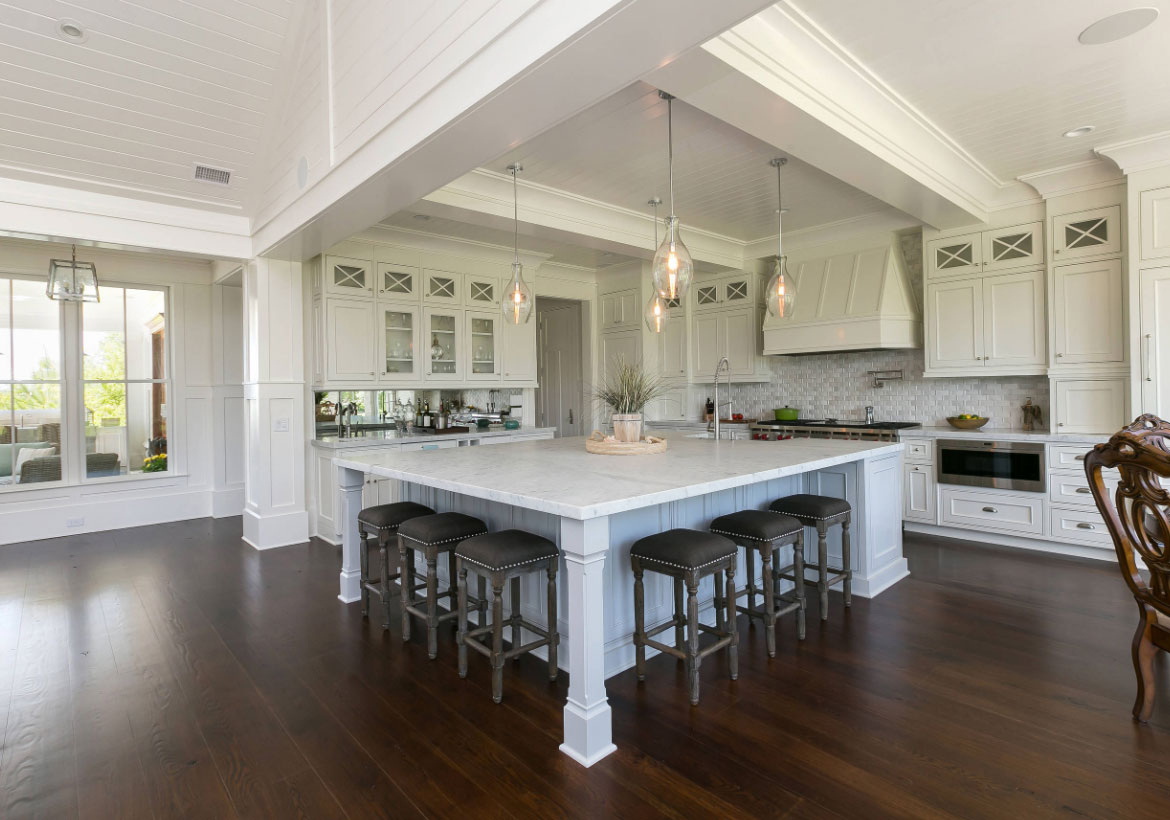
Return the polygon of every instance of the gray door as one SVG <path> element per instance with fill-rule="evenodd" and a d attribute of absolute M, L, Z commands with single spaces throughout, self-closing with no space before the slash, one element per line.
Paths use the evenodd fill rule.
<path fill-rule="evenodd" d="M 536 392 L 537 411 L 541 426 L 557 428 L 557 436 L 562 437 L 583 435 L 582 411 L 584 385 L 582 379 L 581 304 L 576 301 L 548 299 L 538 299 L 537 304 L 538 340 L 538 378 L 540 386 Z"/>

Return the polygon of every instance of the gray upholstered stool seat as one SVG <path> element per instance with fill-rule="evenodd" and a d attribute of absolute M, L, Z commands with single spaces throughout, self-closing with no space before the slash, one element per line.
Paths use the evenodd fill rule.
<path fill-rule="evenodd" d="M 553 541 L 528 532 L 511 529 L 473 537 L 460 542 L 455 550 L 458 584 L 458 643 L 459 673 L 462 678 L 467 676 L 467 651 L 470 647 L 491 660 L 493 700 L 498 704 L 502 699 L 502 673 L 504 660 L 514 658 L 543 646 L 548 646 L 548 667 L 550 680 L 555 681 L 558 675 L 557 652 L 558 645 L 556 576 L 560 552 Z M 547 627 L 542 627 L 523 618 L 520 612 L 520 580 L 522 575 L 542 569 L 547 573 Z M 485 625 L 481 617 L 478 628 L 468 629 L 467 573 L 469 568 L 483 579 L 485 575 L 490 579 L 492 590 L 492 615 L 490 624 Z M 503 587 L 507 580 L 511 581 L 511 615 L 506 621 L 503 614 Z M 506 652 L 503 648 L 503 632 L 505 624 L 511 626 L 511 646 Z M 535 633 L 539 639 L 521 645 L 522 629 Z M 491 646 L 479 638 L 491 634 Z"/>
<path fill-rule="evenodd" d="M 807 526 L 815 526 L 818 536 L 817 567 L 816 565 L 818 593 L 821 620 L 828 620 L 828 591 L 830 586 L 841 583 L 845 607 L 851 606 L 851 551 L 850 532 L 852 507 L 845 499 L 809 494 L 798 494 L 776 500 L 769 507 L 770 511 L 798 519 Z M 827 535 L 828 527 L 841 524 L 842 569 L 831 569 L 828 564 Z M 783 578 L 794 580 L 794 575 L 782 574 Z"/>
<path fill-rule="evenodd" d="M 366 507 L 358 514 L 358 530 L 361 541 L 360 564 L 361 611 L 364 618 L 368 615 L 370 593 L 378 595 L 384 607 L 383 629 L 390 629 L 390 602 L 392 591 L 391 582 L 400 578 L 401 572 L 390 572 L 389 551 L 390 542 L 400 524 L 414 517 L 433 514 L 433 510 L 425 505 L 409 502 L 401 502 Z M 379 578 L 371 578 L 368 534 L 376 533 L 380 557 L 380 567 Z"/>
<path fill-rule="evenodd" d="M 747 584 L 745 588 L 736 592 L 736 598 L 747 596 L 748 606 L 736 606 L 736 610 L 763 622 L 765 626 L 767 650 L 770 658 L 776 653 L 775 624 L 778 618 L 792 611 L 797 611 L 797 638 L 803 640 L 806 635 L 805 613 L 803 539 L 804 524 L 796 518 L 763 510 L 744 510 L 716 518 L 710 525 L 711 532 L 724 536 L 745 547 L 746 556 Z M 774 566 L 774 553 L 787 545 L 793 546 L 793 563 L 787 567 Z M 780 581 L 784 574 L 791 572 L 795 580 L 795 588 L 790 594 L 780 593 Z M 757 588 L 754 556 L 758 552 L 761 558 L 762 588 Z M 762 593 L 763 609 L 756 609 L 756 593 Z M 718 607 L 720 595 L 716 589 L 716 601 Z"/>
<path fill-rule="evenodd" d="M 487 525 L 479 518 L 456 512 L 445 512 L 411 518 L 398 526 L 398 536 L 402 581 L 402 635 L 404 641 L 409 641 L 411 632 L 411 616 L 419 617 L 426 623 L 428 631 L 428 656 L 433 660 L 437 655 L 437 634 L 439 622 L 457 617 L 456 561 L 454 551 L 458 542 L 487 532 Z M 425 602 L 415 598 L 415 592 L 423 586 L 416 585 L 414 579 L 414 550 L 422 551 L 426 561 Z M 448 590 L 440 594 L 438 590 L 437 559 L 440 552 L 447 552 L 449 557 L 449 575 Z M 440 614 L 437 602 L 439 597 L 448 598 L 449 612 Z M 480 606 L 481 620 L 483 609 L 483 588 L 481 584 Z"/>
<path fill-rule="evenodd" d="M 649 646 L 684 660 L 687 669 L 691 704 L 697 705 L 699 698 L 699 669 L 703 657 L 726 647 L 731 680 L 738 677 L 738 634 L 735 616 L 735 577 L 738 548 L 734 542 L 718 534 L 686 529 L 673 529 L 640 539 L 632 546 L 630 554 L 634 580 L 636 671 L 639 680 L 645 680 L 645 648 Z M 670 620 L 648 631 L 645 627 L 644 573 L 647 569 L 674 578 L 674 615 Z M 697 590 L 700 579 L 713 574 L 716 591 L 716 625 L 712 627 L 699 623 Z M 672 648 L 651 638 L 672 627 L 675 631 L 675 644 Z M 700 651 L 699 646 L 700 631 L 716 635 L 716 641 Z M 683 614 L 683 584 L 687 589 L 686 615 Z"/>

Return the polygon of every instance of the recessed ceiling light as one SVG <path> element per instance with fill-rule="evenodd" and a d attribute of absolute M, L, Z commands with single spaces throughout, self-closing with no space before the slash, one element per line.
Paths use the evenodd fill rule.
<path fill-rule="evenodd" d="M 1063 136 L 1069 138 L 1074 138 L 1083 136 L 1088 134 L 1095 130 L 1095 126 L 1089 125 L 1083 125 L 1064 132 Z"/>
<path fill-rule="evenodd" d="M 1080 43 L 1086 45 L 1095 45 L 1113 42 L 1132 35 L 1152 24 L 1159 15 L 1159 9 L 1150 7 L 1139 7 L 1110 15 L 1097 21 L 1082 31 L 1078 37 Z"/>
<path fill-rule="evenodd" d="M 88 39 L 88 33 L 80 23 L 71 19 L 63 18 L 57 22 L 57 33 L 60 38 L 68 42 L 77 43 L 85 43 Z"/>

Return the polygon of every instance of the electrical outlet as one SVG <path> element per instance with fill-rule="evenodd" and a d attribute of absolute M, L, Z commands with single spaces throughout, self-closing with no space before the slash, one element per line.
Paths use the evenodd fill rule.
<path fill-rule="evenodd" d="M 69 528 L 76 528 L 84 526 L 85 522 L 85 518 L 70 518 L 66 520 L 66 526 Z"/>

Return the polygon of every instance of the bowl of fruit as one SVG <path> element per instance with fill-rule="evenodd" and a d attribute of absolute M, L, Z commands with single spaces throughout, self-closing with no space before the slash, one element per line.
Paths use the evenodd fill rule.
<path fill-rule="evenodd" d="M 952 417 L 947 417 L 947 420 L 954 428 L 964 430 L 973 430 L 981 428 L 991 420 L 987 417 L 982 417 L 976 414 L 960 414 Z"/>

